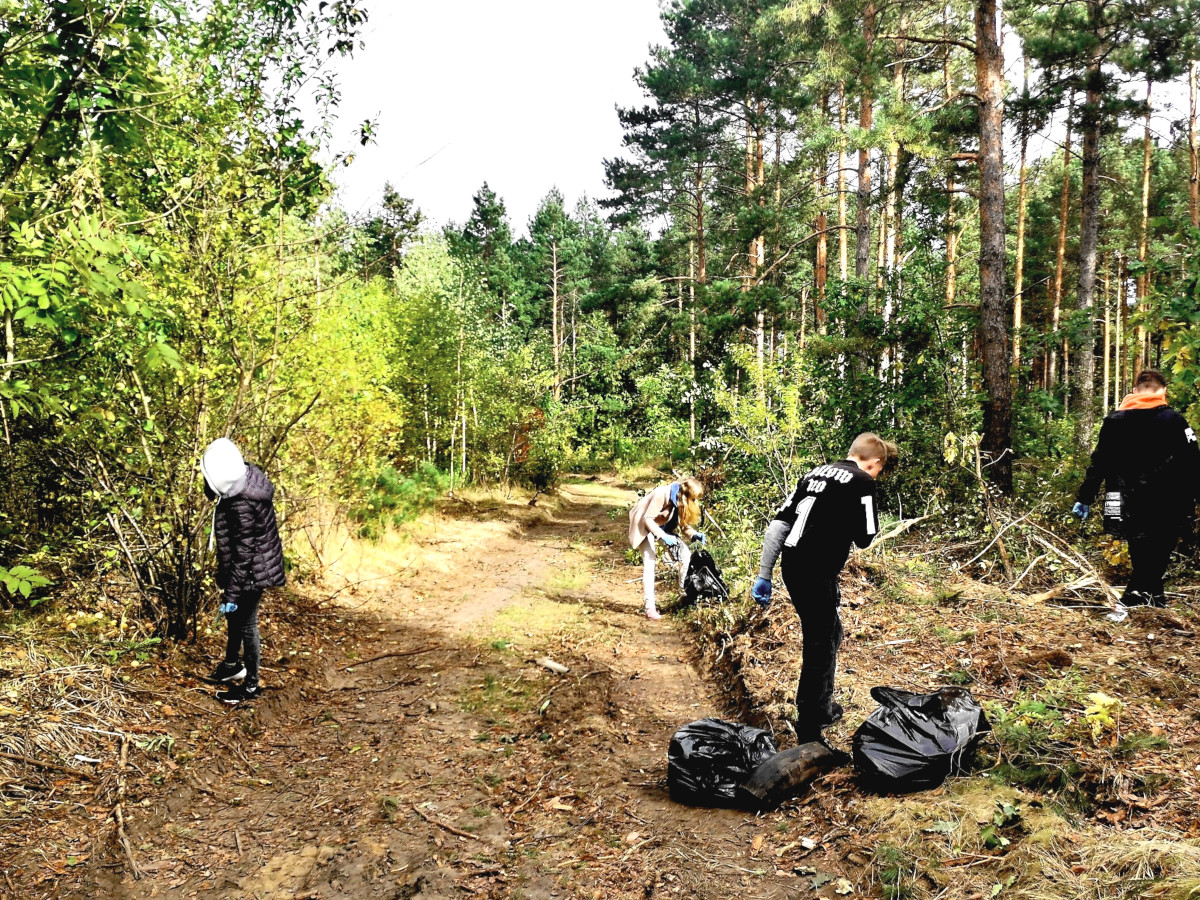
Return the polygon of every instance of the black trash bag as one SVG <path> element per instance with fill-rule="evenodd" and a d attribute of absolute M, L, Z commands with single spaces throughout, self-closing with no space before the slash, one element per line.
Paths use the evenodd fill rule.
<path fill-rule="evenodd" d="M 720 600 L 728 600 L 729 596 L 727 588 L 723 581 L 720 571 L 710 553 L 704 549 L 697 549 L 692 554 L 684 581 L 684 605 L 692 605 L 702 598 L 714 598 Z"/>
<path fill-rule="evenodd" d="M 992 730 L 982 708 L 968 690 L 950 686 L 925 695 L 886 687 L 875 687 L 870 694 L 881 705 L 856 730 L 853 740 L 853 756 L 855 767 L 867 785 L 883 792 L 907 792 L 936 788 L 949 774 L 962 772 L 970 764 L 977 744 Z"/>
<path fill-rule="evenodd" d="M 771 735 L 763 730 L 714 718 L 706 718 L 681 727 L 672 738 L 668 751 L 668 784 L 671 798 L 677 802 L 698 806 L 737 806 L 737 791 L 759 765 L 776 754 L 777 749 Z"/>

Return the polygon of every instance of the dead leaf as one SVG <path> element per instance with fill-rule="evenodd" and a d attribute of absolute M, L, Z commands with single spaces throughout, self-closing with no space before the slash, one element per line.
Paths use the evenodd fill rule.
<path fill-rule="evenodd" d="M 842 878 L 837 880 L 835 887 L 835 893 L 844 896 L 849 895 L 853 893 L 853 886 L 848 879 Z"/>

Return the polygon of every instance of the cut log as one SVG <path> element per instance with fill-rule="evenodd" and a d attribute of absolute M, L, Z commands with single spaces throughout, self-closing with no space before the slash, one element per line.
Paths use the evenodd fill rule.
<path fill-rule="evenodd" d="M 738 797 L 746 808 L 757 810 L 773 809 L 803 791 L 813 779 L 831 769 L 849 764 L 851 758 L 849 754 L 833 749 L 821 742 L 813 741 L 782 751 L 759 765 L 748 780 L 738 789 Z"/>

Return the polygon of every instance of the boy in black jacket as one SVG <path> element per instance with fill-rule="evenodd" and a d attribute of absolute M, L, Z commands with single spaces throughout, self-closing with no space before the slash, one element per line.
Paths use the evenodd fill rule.
<path fill-rule="evenodd" d="M 1073 513 L 1086 520 L 1102 481 L 1106 482 L 1106 527 L 1128 541 L 1133 572 L 1120 604 L 1110 618 L 1121 622 L 1131 605 L 1166 606 L 1163 577 L 1179 537 L 1194 528 L 1195 506 L 1200 496 L 1200 450 L 1195 433 L 1182 416 L 1166 404 L 1166 381 L 1159 371 L 1147 369 L 1138 374 L 1133 391 L 1102 424 L 1091 462 L 1077 495 Z"/>
<path fill-rule="evenodd" d="M 217 693 L 217 699 L 232 704 L 257 698 L 261 691 L 258 683 L 260 651 L 258 624 L 258 607 L 264 589 L 283 585 L 285 581 L 283 553 L 273 503 L 274 487 L 260 468 L 245 463 L 238 448 L 226 437 L 211 442 L 199 463 L 205 479 L 206 496 L 217 501 L 213 514 L 210 550 L 215 543 L 218 567 L 216 579 L 223 592 L 222 611 L 226 613 L 228 632 L 225 660 L 214 671 L 210 680 L 219 683 L 242 682 Z"/>
<path fill-rule="evenodd" d="M 766 533 L 759 575 L 752 588 L 752 597 L 765 608 L 770 604 L 774 564 L 782 552 L 782 578 L 802 623 L 803 651 L 802 668 L 796 696 L 797 717 L 796 731 L 799 742 L 819 739 L 823 729 L 841 718 L 843 708 L 832 700 L 837 654 L 844 634 L 837 608 L 841 602 L 837 579 L 848 557 L 851 543 L 863 548 L 870 545 L 878 531 L 875 478 L 892 468 L 897 456 L 896 447 L 872 433 L 863 433 L 854 440 L 847 459 L 820 466 L 803 477 L 787 502 L 778 510 Z"/>

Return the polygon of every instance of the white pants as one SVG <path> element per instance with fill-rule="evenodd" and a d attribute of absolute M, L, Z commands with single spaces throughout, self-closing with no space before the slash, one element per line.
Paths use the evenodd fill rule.
<path fill-rule="evenodd" d="M 648 535 L 639 548 L 642 556 L 643 564 L 643 588 L 645 605 L 647 609 L 655 608 L 656 538 L 652 535 Z M 686 541 L 679 537 L 679 588 L 682 593 L 691 553 Z"/>

